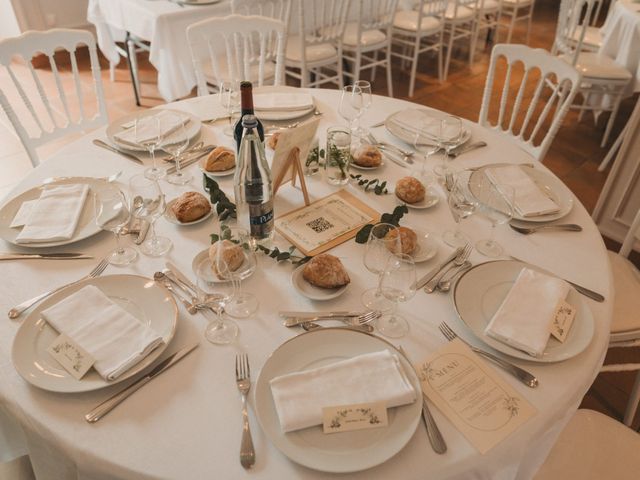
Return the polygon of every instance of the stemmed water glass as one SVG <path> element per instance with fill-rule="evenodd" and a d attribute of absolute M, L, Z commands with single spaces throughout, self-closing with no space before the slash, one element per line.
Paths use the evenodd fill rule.
<path fill-rule="evenodd" d="M 146 254 L 150 256 L 161 256 L 167 253 L 172 246 L 170 238 L 157 236 L 155 230 L 155 222 L 164 212 L 166 208 L 165 197 L 160 188 L 156 180 L 149 179 L 142 175 L 135 175 L 130 180 L 131 210 L 131 214 L 135 217 L 149 222 L 150 226 L 151 234 L 150 238 L 141 245 L 141 250 Z"/>
<path fill-rule="evenodd" d="M 352 136 L 357 136 L 359 119 L 364 112 L 365 98 L 361 88 L 355 85 L 348 85 L 343 88 L 339 106 L 339 113 L 348 123 Z"/>
<path fill-rule="evenodd" d="M 205 315 L 209 321 L 205 329 L 204 335 L 207 340 L 214 344 L 224 345 L 232 342 L 237 337 L 239 330 L 238 325 L 225 315 L 225 307 L 230 295 L 223 294 L 224 287 L 219 283 L 207 281 L 205 277 L 198 275 L 197 280 L 199 291 L 203 294 L 200 303 L 210 308 L 211 314 Z M 209 315 L 215 314 L 215 318 L 210 318 Z M 208 264 L 205 268 L 211 268 Z"/>
<path fill-rule="evenodd" d="M 362 302 L 364 306 L 372 310 L 385 311 L 391 309 L 391 303 L 382 293 L 380 286 L 380 279 L 389 258 L 396 252 L 400 252 L 401 248 L 399 231 L 394 225 L 386 223 L 378 223 L 370 230 L 363 258 L 363 262 L 365 267 L 368 271 L 377 275 L 378 279 L 377 286 L 364 291 L 361 297 Z"/>
<path fill-rule="evenodd" d="M 441 119 L 439 139 L 439 147 L 445 151 L 445 153 L 442 158 L 442 163 L 434 168 L 434 173 L 439 176 L 443 177 L 451 172 L 448 162 L 451 150 L 460 144 L 462 136 L 462 123 L 460 118 L 448 115 Z"/>
<path fill-rule="evenodd" d="M 496 226 L 508 223 L 513 218 L 513 205 L 515 194 L 514 186 L 503 184 L 498 184 L 494 185 L 486 180 L 482 185 L 478 185 L 478 195 L 480 199 L 477 204 L 478 211 L 491 222 L 490 238 L 479 240 L 475 245 L 476 249 L 485 256 L 493 258 L 501 256 L 504 250 L 502 246 L 495 240 L 495 232 Z"/>
<path fill-rule="evenodd" d="M 425 187 L 426 191 L 425 204 L 430 206 L 434 204 L 438 201 L 438 196 L 433 191 L 431 186 L 434 182 L 434 176 L 427 171 L 427 165 L 428 159 L 440 149 L 439 140 L 440 136 L 441 124 L 440 120 L 433 117 L 427 117 L 421 122 L 416 131 L 413 144 L 416 150 L 423 154 L 423 160 L 412 172 L 415 177 L 418 178 Z"/>
<path fill-rule="evenodd" d="M 161 131 L 168 131 L 173 128 L 175 129 L 165 140 L 160 147 L 172 156 L 176 169 L 174 173 L 167 176 L 166 180 L 170 183 L 178 185 L 183 185 L 189 182 L 192 178 L 191 174 L 184 173 L 181 169 L 180 164 L 181 156 L 189 142 L 186 127 L 181 116 L 170 113 L 162 117 L 161 124 Z"/>
<path fill-rule="evenodd" d="M 116 238 L 116 248 L 108 257 L 109 263 L 113 265 L 122 266 L 130 264 L 137 256 L 137 251 L 131 247 L 122 247 L 120 239 L 120 235 L 124 226 L 128 224 L 131 216 L 126 200 L 125 196 L 122 191 L 112 186 L 96 190 L 94 197 L 94 201 L 95 221 L 99 228 L 113 232 Z"/>
<path fill-rule="evenodd" d="M 362 110 L 361 117 L 371 107 L 372 103 L 372 92 L 371 85 L 369 81 L 362 80 L 358 80 L 353 84 L 360 89 L 362 98 Z M 366 137 L 368 130 L 360 124 L 354 133 L 355 135 L 362 138 Z"/>
<path fill-rule="evenodd" d="M 405 302 L 412 298 L 416 291 L 415 285 L 416 279 L 416 271 L 413 259 L 408 255 L 398 253 L 389 257 L 381 277 L 380 284 L 382 294 L 389 300 L 393 302 L 393 309 L 390 315 L 381 317 L 378 320 L 376 325 L 379 332 L 384 335 L 391 338 L 399 338 L 404 336 L 409 330 L 408 322 L 401 316 L 397 314 L 397 307 L 399 302 Z"/>
<path fill-rule="evenodd" d="M 161 135 L 161 128 L 160 121 L 157 115 L 136 116 L 134 128 L 135 142 L 140 146 L 148 151 L 152 159 L 152 167 L 145 170 L 144 175 L 149 179 L 156 180 L 164 177 L 166 173 L 165 169 L 158 167 L 155 155 L 155 151 L 160 143 Z"/>
<path fill-rule="evenodd" d="M 224 128 L 223 133 L 228 136 L 233 136 L 233 126 L 232 119 L 234 111 L 238 109 L 239 99 L 238 89 L 235 83 L 230 81 L 223 81 L 218 87 L 218 102 L 225 110 L 226 115 L 228 118 L 228 125 Z"/>
<path fill-rule="evenodd" d="M 464 171 L 454 175 L 449 173 L 447 176 L 447 188 L 449 189 L 447 200 L 449 208 L 456 223 L 456 227 L 454 231 L 448 230 L 444 232 L 442 238 L 449 245 L 455 248 L 465 246 L 469 241 L 460 230 L 459 225 L 461 220 L 471 216 L 474 212 L 476 207 L 476 203 L 468 189 L 469 172 Z"/>

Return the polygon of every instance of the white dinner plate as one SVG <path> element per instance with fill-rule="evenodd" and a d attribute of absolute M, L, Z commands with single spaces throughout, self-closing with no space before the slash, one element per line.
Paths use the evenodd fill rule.
<path fill-rule="evenodd" d="M 419 263 L 427 261 L 433 258 L 438 253 L 438 244 L 433 233 L 425 232 L 411 228 L 416 233 L 417 241 L 416 249 L 410 255 L 416 263 Z"/>
<path fill-rule="evenodd" d="M 230 169 L 222 171 L 207 171 L 205 168 L 207 157 L 203 157 L 198 163 L 201 170 L 206 176 L 215 180 L 217 176 L 218 177 L 223 177 L 228 176 L 234 174 L 236 169 L 235 166 Z"/>
<path fill-rule="evenodd" d="M 11 199 L 0 208 L 0 237 L 10 243 L 29 248 L 44 248 L 65 245 L 87 238 L 101 231 L 95 221 L 95 217 L 93 201 L 93 193 L 102 188 L 107 188 L 109 184 L 105 180 L 89 177 L 69 177 L 48 183 L 44 186 L 35 187 L 28 190 Z M 23 202 L 39 198 L 44 188 L 57 185 L 69 185 L 72 184 L 89 184 L 89 191 L 74 234 L 70 239 L 51 242 L 16 244 L 16 238 L 22 229 L 9 227 L 11 223 Z"/>
<path fill-rule="evenodd" d="M 65 393 L 91 391 L 114 385 L 131 377 L 153 363 L 165 349 L 173 337 L 176 329 L 178 312 L 176 304 L 169 292 L 150 279 L 134 275 L 108 275 L 86 280 L 62 290 L 40 303 L 24 320 L 15 336 L 12 349 L 12 362 L 19 374 L 29 383 L 45 390 Z M 41 312 L 87 285 L 94 285 L 112 300 L 143 323 L 151 328 L 163 338 L 163 343 L 140 362 L 113 381 L 106 381 L 93 368 L 79 380 L 75 379 L 54 360 L 46 350 L 58 335 L 57 331 L 41 318 Z"/>
<path fill-rule="evenodd" d="M 308 282 L 303 277 L 304 264 L 292 272 L 292 284 L 297 291 L 304 296 L 312 300 L 329 300 L 337 297 L 343 294 L 346 290 L 349 284 L 336 288 L 323 288 L 315 286 Z"/>
<path fill-rule="evenodd" d="M 216 4 L 222 1 L 223 0 L 171 0 L 172 2 L 183 5 L 194 6 L 204 6 L 209 5 Z"/>
<path fill-rule="evenodd" d="M 559 206 L 559 211 L 552 214 L 541 215 L 529 217 L 523 217 L 519 215 L 514 211 L 513 219 L 521 221 L 532 222 L 549 222 L 560 219 L 568 214 L 571 210 L 573 206 L 573 194 L 563 182 L 552 174 L 545 171 L 524 165 L 520 167 L 538 186 L 541 190 Z M 480 185 L 485 182 L 490 182 L 483 170 L 493 165 L 485 165 L 485 166 L 471 173 L 469 180 L 469 190 L 479 201 L 483 202 L 482 192 L 483 188 L 475 188 L 474 182 L 478 181 Z"/>
<path fill-rule="evenodd" d="M 135 118 L 144 117 L 155 115 L 163 111 L 173 112 L 180 115 L 184 115 L 189 117 L 189 121 L 185 124 L 186 130 L 186 134 L 190 141 L 194 139 L 201 132 L 201 120 L 188 112 L 166 109 L 159 110 L 153 109 L 149 109 L 144 111 L 129 114 L 119 118 L 108 126 L 106 132 L 109 142 L 116 147 L 123 150 L 138 151 L 146 152 L 145 148 L 122 143 L 117 140 L 114 135 L 124 130 L 126 125 L 129 128 L 134 128 Z M 173 137 L 170 135 L 162 140 L 166 142 Z M 156 155 L 163 150 L 156 148 Z"/>
<path fill-rule="evenodd" d="M 212 264 L 209 258 L 209 248 L 198 253 L 194 258 L 192 262 L 192 270 L 197 277 L 211 283 L 224 283 L 228 281 L 217 276 L 212 269 Z M 236 271 L 242 281 L 243 280 L 249 277 L 256 271 L 256 263 L 246 258 L 245 258 L 244 262 Z"/>
<path fill-rule="evenodd" d="M 179 199 L 175 198 L 168 202 L 163 216 L 168 221 L 176 225 L 185 226 L 197 224 L 206 220 L 213 214 L 213 206 L 208 213 L 201 217 L 193 221 L 189 222 L 182 222 L 177 219 L 172 209 L 173 204 Z"/>
<path fill-rule="evenodd" d="M 476 265 L 462 275 L 455 286 L 453 294 L 454 305 L 460 319 L 479 339 L 494 349 L 511 356 L 535 362 L 556 362 L 565 360 L 581 353 L 590 343 L 594 333 L 594 321 L 590 309 L 579 293 L 571 288 L 566 300 L 577 309 L 576 316 L 564 344 L 551 336 L 542 357 L 537 358 L 485 335 L 484 330 L 510 290 L 522 268 L 527 267 L 534 270 L 543 271 L 535 266 L 512 260 L 499 260 Z"/>
<path fill-rule="evenodd" d="M 410 145 L 414 145 L 417 132 L 416 128 L 421 124 L 423 118 L 431 119 L 446 116 L 447 114 L 433 110 L 423 109 L 409 109 L 399 111 L 389 116 L 385 121 L 385 127 L 392 135 Z M 471 132 L 463 123 L 461 139 L 459 145 L 466 143 L 471 137 Z M 434 139 L 434 146 L 437 141 Z"/>
<path fill-rule="evenodd" d="M 337 473 L 354 472 L 370 468 L 383 463 L 400 451 L 412 437 L 419 422 L 422 406 L 420 395 L 421 389 L 420 383 L 411 365 L 390 343 L 374 335 L 341 328 L 325 328 L 298 335 L 279 346 L 264 363 L 255 386 L 255 406 L 256 414 L 263 431 L 276 447 L 294 462 L 316 470 Z M 275 407 L 269 383 L 275 377 L 293 372 L 315 368 L 366 353 L 380 351 L 386 349 L 397 354 L 407 376 L 416 390 L 418 398 L 413 404 L 388 409 L 388 427 L 331 434 L 323 434 L 321 425 L 283 434 Z"/>

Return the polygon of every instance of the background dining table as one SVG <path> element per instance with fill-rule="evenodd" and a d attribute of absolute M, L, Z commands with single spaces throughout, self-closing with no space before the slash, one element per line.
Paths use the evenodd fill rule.
<path fill-rule="evenodd" d="M 613 5 L 601 29 L 602 43 L 598 53 L 611 57 L 620 65 L 624 67 L 633 75 L 634 79 L 630 84 L 627 91 L 629 95 L 640 90 L 640 2 L 633 0 L 618 0 Z"/>
<path fill-rule="evenodd" d="M 12 366 L 12 343 L 22 320 L 0 320 L 0 408 L 19 423 L 24 432 L 37 479 L 115 479 L 288 478 L 321 479 L 333 476 L 298 465 L 277 450 L 260 428 L 251 398 L 250 419 L 257 454 L 255 468 L 245 472 L 238 459 L 241 434 L 240 398 L 235 384 L 234 361 L 236 353 L 249 353 L 253 378 L 258 378 L 262 366 L 277 347 L 300 332 L 282 326 L 278 310 L 359 310 L 361 292 L 375 284 L 375 277 L 363 267 L 363 246 L 350 240 L 330 251 L 341 258 L 352 280 L 344 295 L 325 302 L 314 302 L 296 293 L 291 282 L 293 267 L 259 254 L 257 272 L 243 282 L 243 288 L 258 295 L 261 307 L 251 318 L 237 321 L 241 331 L 236 343 L 226 347 L 209 344 L 202 336 L 207 320 L 201 315 L 189 315 L 181 305 L 176 336 L 167 350 L 172 352 L 200 338 L 201 346 L 177 365 L 139 391 L 100 422 L 90 425 L 82 418 L 89 410 L 130 382 L 87 393 L 55 393 L 36 388 L 23 379 Z M 501 370 L 495 371 L 538 410 L 534 417 L 483 456 L 434 407 L 434 416 L 450 448 L 443 456 L 432 451 L 422 423 L 400 453 L 380 465 L 349 475 L 356 479 L 456 479 L 485 478 L 510 480 L 531 478 L 545 458 L 558 435 L 575 410 L 597 374 L 607 348 L 612 310 L 613 288 L 606 251 L 599 231 L 578 199 L 563 222 L 583 225 L 581 233 L 551 232 L 524 236 L 503 225 L 497 229 L 497 240 L 505 246 L 507 253 L 548 269 L 558 275 L 602 293 L 607 298 L 602 304 L 585 298 L 594 318 L 594 336 L 586 349 L 577 356 L 557 363 L 539 363 L 509 358 L 538 377 L 541 386 L 531 390 Z M 92 254 L 96 260 L 4 262 L 0 287 L 0 310 L 4 312 L 28 297 L 83 276 L 115 246 L 112 234 L 104 232 L 64 248 Z M 8 197 L 40 184 L 47 176 L 103 176 L 123 171 L 118 183 L 126 190 L 128 179 L 144 167 L 92 145 L 92 139 L 105 137 L 105 129 L 98 129 L 64 148 L 29 174 Z M 392 342 L 403 347 L 414 361 L 421 360 L 447 342 L 436 327 L 445 320 L 464 338 L 476 345 L 483 345 L 457 318 L 450 294 L 419 292 L 399 309 L 409 322 L 409 334 Z M 157 232 L 173 239 L 173 248 L 164 259 L 142 256 L 127 268 L 108 267 L 103 276 L 129 273 L 150 277 L 170 260 L 193 280 L 192 258 L 209 245 L 209 235 L 219 227 L 216 217 L 192 226 L 178 226 L 159 218 Z M 472 141 L 483 140 L 489 145 L 454 159 L 452 167 L 462 169 L 496 162 L 529 163 L 533 160 L 509 139 L 466 121 Z M 454 225 L 443 191 L 437 186 L 441 202 L 427 210 L 411 210 L 400 223 L 435 234 L 440 249 L 433 260 L 418 264 L 418 276 L 423 274 L 452 251 L 438 237 Z M 306 91 L 314 97 L 317 110 L 322 112 L 318 135 L 321 146 L 328 126 L 345 123 L 337 113 L 340 91 L 316 89 Z M 378 123 L 394 112 L 418 106 L 405 101 L 375 95 L 361 122 L 366 126 Z M 366 193 L 352 183 L 344 188 L 380 212 L 390 212 L 396 205 L 395 196 Z M 291 185 L 283 186 L 275 199 L 276 217 L 303 204 L 301 191 Z M 477 214 L 463 222 L 462 228 L 474 241 L 489 236 L 489 223 Z M 160 182 L 168 200 L 187 190 L 202 191 L 200 170 L 197 165 L 188 168 L 195 178 L 183 188 Z M 203 141 L 233 147 L 233 140 L 223 134 L 225 121 L 203 126 Z M 318 174 L 305 178 L 313 201 L 337 190 Z M 390 186 L 410 171 L 386 160 L 385 165 L 370 176 L 387 180 Z M 212 97 L 201 97 L 165 106 L 196 113 Z M 380 139 L 411 149 L 380 127 L 371 130 Z M 232 176 L 221 179 L 221 188 L 233 199 Z M 25 250 L 0 240 L 4 251 Z M 470 258 L 474 264 L 488 260 L 474 251 Z M 344 455 L 360 455 L 356 449 L 346 449 Z M 289 244 L 280 238 L 275 242 L 284 248 Z M 438 160 L 429 159 L 429 169 Z M 547 172 L 543 164 L 534 167 Z"/>

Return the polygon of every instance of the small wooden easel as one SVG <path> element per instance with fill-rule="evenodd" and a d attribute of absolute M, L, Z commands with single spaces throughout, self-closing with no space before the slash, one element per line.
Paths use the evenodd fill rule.
<path fill-rule="evenodd" d="M 281 185 L 290 181 L 294 187 L 296 183 L 296 178 L 299 179 L 301 189 L 303 193 L 305 205 L 309 206 L 310 202 L 308 192 L 304 177 L 304 173 L 300 161 L 300 147 L 293 147 L 287 156 L 285 162 L 281 165 L 276 177 L 273 182 L 273 196 L 275 196 Z"/>

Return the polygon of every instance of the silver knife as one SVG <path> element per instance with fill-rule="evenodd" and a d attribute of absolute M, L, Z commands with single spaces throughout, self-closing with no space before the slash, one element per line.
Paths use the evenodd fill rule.
<path fill-rule="evenodd" d="M 414 285 L 416 291 L 424 286 L 432 279 L 445 267 L 452 261 L 462 252 L 463 248 L 461 247 L 455 250 L 440 264 L 435 267 L 431 270 L 425 275 L 416 281 Z"/>
<path fill-rule="evenodd" d="M 147 374 L 116 394 L 104 401 L 93 409 L 84 417 L 87 422 L 93 423 L 99 420 L 132 394 L 145 385 L 154 378 L 168 369 L 177 363 L 189 353 L 199 346 L 199 342 L 195 344 L 185 347 L 171 355 L 161 362 Z"/>
<path fill-rule="evenodd" d="M 34 259 L 51 259 L 55 260 L 76 259 L 90 259 L 94 258 L 93 256 L 81 253 L 41 253 L 43 254 L 35 253 L 0 253 L 0 260 Z"/>
<path fill-rule="evenodd" d="M 187 158 L 181 161 L 180 166 L 182 169 L 194 163 L 198 160 L 203 156 L 208 154 L 216 147 L 212 147 L 211 149 L 207 148 L 203 150 L 193 154 L 193 156 Z M 176 169 L 175 165 L 167 169 L 167 174 L 175 173 Z"/>
<path fill-rule="evenodd" d="M 326 318 L 337 317 L 358 316 L 363 314 L 363 312 L 336 311 L 319 312 L 285 311 L 280 311 L 279 315 L 284 318 L 292 317 L 303 318 L 314 318 L 319 317 Z"/>
<path fill-rule="evenodd" d="M 192 292 L 192 295 L 199 296 L 201 292 L 199 288 L 171 262 L 167 261 L 165 264 L 166 268 L 172 273 L 177 281 L 182 283 L 186 288 Z"/>
<path fill-rule="evenodd" d="M 94 139 L 93 142 L 94 145 L 104 148 L 115 153 L 117 153 L 126 158 L 140 164 L 144 164 L 142 160 L 134 155 L 123 151 L 114 147 L 99 139 Z"/>

